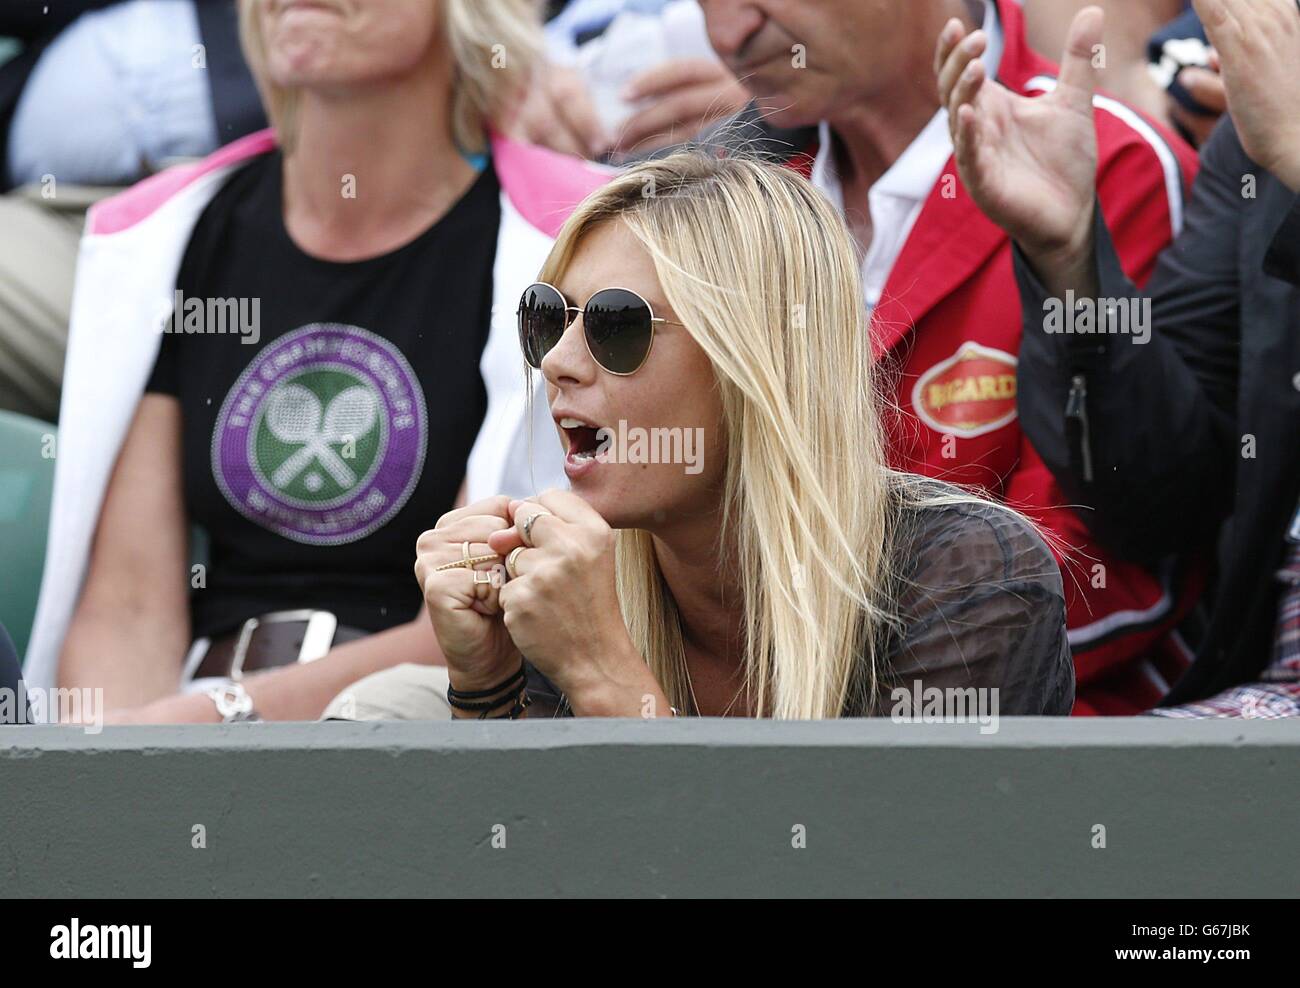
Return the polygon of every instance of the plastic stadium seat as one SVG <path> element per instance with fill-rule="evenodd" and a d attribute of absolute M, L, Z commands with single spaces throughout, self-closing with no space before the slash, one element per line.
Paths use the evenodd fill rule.
<path fill-rule="evenodd" d="M 47 531 L 54 475 L 56 426 L 15 413 L 0 411 L 0 623 L 6 627 L 20 657 L 25 655 L 34 616 L 45 556 Z"/>

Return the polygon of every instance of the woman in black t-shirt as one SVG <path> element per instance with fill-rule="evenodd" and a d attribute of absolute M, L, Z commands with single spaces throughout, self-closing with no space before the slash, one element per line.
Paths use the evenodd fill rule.
<path fill-rule="evenodd" d="M 486 135 L 506 116 L 529 72 L 540 32 L 530 0 L 369 1 L 346 8 L 249 0 L 240 5 L 245 48 L 278 133 L 247 138 L 200 165 L 159 177 L 98 212 L 99 253 L 117 251 L 117 278 L 132 276 L 127 259 L 146 227 L 175 222 L 198 194 L 210 197 L 188 234 L 160 350 L 103 497 L 84 587 L 62 645 L 60 683 L 104 688 L 111 719 L 145 721 L 314 718 L 339 689 L 372 671 L 405 661 L 436 661 L 438 649 L 409 578 L 415 535 L 454 504 L 463 479 L 495 487 L 516 447 L 523 391 L 508 313 L 491 328 L 502 285 L 534 272 L 548 238 L 525 228 L 527 204 L 512 195 Z M 206 530 L 209 552 L 203 565 L 187 565 L 190 526 Z M 175 695 L 191 676 L 212 679 L 211 689 Z M 553 155 L 545 162 L 556 175 L 582 165 Z M 482 37 L 507 47 L 509 62 L 498 65 Z M 66 485 L 56 492 L 55 514 L 77 494 Z M 540 187 L 549 216 L 564 201 Z M 91 343 L 74 331 L 72 360 Z M 160 190 L 174 195 L 162 208 L 154 202 Z M 512 304 L 522 284 L 509 283 Z"/>

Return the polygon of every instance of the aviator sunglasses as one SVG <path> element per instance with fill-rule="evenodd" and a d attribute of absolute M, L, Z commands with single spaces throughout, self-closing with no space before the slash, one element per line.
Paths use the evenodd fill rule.
<path fill-rule="evenodd" d="M 649 303 L 634 291 L 618 287 L 602 289 L 591 296 L 584 307 L 570 306 L 564 297 L 554 286 L 540 282 L 528 287 L 522 295 L 518 311 L 518 326 L 521 346 L 526 360 L 531 367 L 539 370 L 543 360 L 559 341 L 578 313 L 582 314 L 585 343 L 594 361 L 610 374 L 625 376 L 635 373 L 647 360 L 652 346 L 655 325 L 659 323 L 683 324 L 654 315 Z"/>

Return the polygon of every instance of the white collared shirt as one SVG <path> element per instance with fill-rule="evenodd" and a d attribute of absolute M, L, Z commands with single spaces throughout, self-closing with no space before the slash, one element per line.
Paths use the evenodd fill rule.
<path fill-rule="evenodd" d="M 872 242 L 861 263 L 861 278 L 866 302 L 870 310 L 878 304 L 892 269 L 904 246 L 927 198 L 953 152 L 946 108 L 940 108 L 913 141 L 889 168 L 871 187 L 868 194 L 872 231 Z M 842 188 L 835 164 L 833 136 L 829 124 L 824 121 L 819 124 L 819 146 L 810 177 L 813 184 L 828 197 L 843 216 L 845 211 Z M 984 15 L 982 27 L 989 40 L 983 59 L 989 80 L 996 78 L 1005 44 L 994 2 L 971 0 L 974 13 L 982 6 Z"/>

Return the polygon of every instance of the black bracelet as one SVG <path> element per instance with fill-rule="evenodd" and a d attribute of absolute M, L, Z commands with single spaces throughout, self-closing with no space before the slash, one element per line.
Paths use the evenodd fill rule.
<path fill-rule="evenodd" d="M 490 718 L 485 711 L 478 719 L 505 719 L 516 720 L 531 703 L 531 699 L 526 689 L 522 689 L 517 695 L 515 699 L 515 703 L 507 713 L 491 717 Z"/>
<path fill-rule="evenodd" d="M 491 698 L 512 688 L 526 679 L 526 670 L 522 660 L 519 670 L 503 682 L 489 689 L 473 691 L 461 691 L 449 685 L 447 694 L 449 702 L 455 706 L 454 700 L 479 700 Z M 460 709 L 481 709 L 477 707 L 463 707 Z"/>
<path fill-rule="evenodd" d="M 485 714 L 517 700 L 522 689 L 515 692 L 504 694 L 498 699 L 468 702 L 450 698 L 448 700 L 449 704 L 455 709 L 467 711 L 481 711 Z"/>

